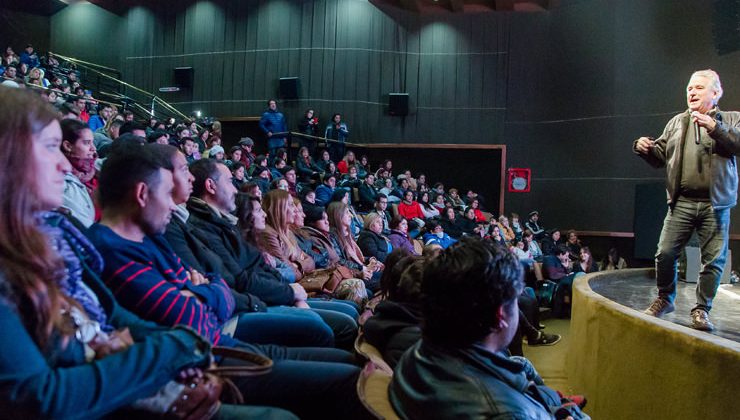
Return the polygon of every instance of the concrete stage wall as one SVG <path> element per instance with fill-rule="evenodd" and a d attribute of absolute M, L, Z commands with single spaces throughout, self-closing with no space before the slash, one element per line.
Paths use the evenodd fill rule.
<path fill-rule="evenodd" d="M 616 303 L 592 291 L 589 282 L 593 280 L 608 280 L 602 276 L 649 276 L 651 269 L 636 269 L 592 274 L 580 277 L 574 284 L 571 329 L 571 346 L 567 362 L 571 386 L 588 396 L 587 412 L 595 419 L 731 419 L 740 417 L 740 343 L 694 330 L 666 321 L 645 315 L 638 311 Z"/>

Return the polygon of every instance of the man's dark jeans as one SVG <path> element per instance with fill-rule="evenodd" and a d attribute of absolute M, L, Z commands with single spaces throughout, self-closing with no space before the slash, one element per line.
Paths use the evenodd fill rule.
<path fill-rule="evenodd" d="M 683 249 L 695 230 L 699 240 L 701 251 L 701 269 L 696 290 L 696 304 L 694 309 L 698 308 L 710 311 L 712 306 L 712 302 L 717 292 L 727 256 L 729 233 L 730 208 L 714 210 L 710 202 L 697 202 L 680 197 L 674 207 L 668 210 L 661 233 L 655 260 L 657 285 L 659 296 L 671 302 L 675 301 L 677 278 L 677 261 Z"/>

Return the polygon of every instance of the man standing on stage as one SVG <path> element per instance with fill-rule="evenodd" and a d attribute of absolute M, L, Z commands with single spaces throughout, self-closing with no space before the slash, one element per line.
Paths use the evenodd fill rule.
<path fill-rule="evenodd" d="M 662 230 L 656 255 L 656 275 L 658 296 L 644 313 L 658 317 L 673 311 L 677 279 L 677 259 L 693 232 L 697 233 L 701 247 L 701 267 L 696 292 L 696 304 L 691 312 L 691 328 L 710 332 L 714 327 L 708 315 L 718 288 L 727 256 L 729 234 L 730 210 L 737 202 L 738 177 L 735 155 L 740 154 L 740 112 L 719 111 L 717 104 L 723 93 L 718 74 L 710 69 L 693 73 L 687 87 L 688 110 L 672 118 L 658 139 L 642 137 L 634 142 L 632 150 L 654 167 L 667 167 L 666 184 L 669 208 Z"/>
<path fill-rule="evenodd" d="M 286 148 L 286 138 L 288 130 L 285 117 L 282 112 L 278 111 L 276 102 L 273 98 L 268 101 L 268 108 L 263 114 L 259 123 L 259 126 L 268 138 L 268 150 L 271 157 L 275 157 L 275 152 L 280 148 Z"/>

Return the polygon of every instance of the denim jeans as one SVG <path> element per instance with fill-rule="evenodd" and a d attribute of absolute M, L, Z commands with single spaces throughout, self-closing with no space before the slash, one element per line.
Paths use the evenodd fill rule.
<path fill-rule="evenodd" d="M 239 316 L 234 338 L 246 342 L 260 344 L 274 344 L 288 346 L 313 347 L 334 347 L 335 343 L 334 333 L 331 327 L 324 321 L 320 315 L 311 310 L 285 306 L 267 307 L 267 312 L 242 313 Z"/>
<path fill-rule="evenodd" d="M 347 418 L 358 419 L 371 418 L 360 402 L 356 390 L 356 385 L 360 370 L 355 364 L 355 358 L 351 353 L 336 349 L 316 348 L 290 348 L 266 345 L 257 346 L 242 343 L 238 347 L 265 355 L 273 360 L 274 364 L 270 373 L 260 376 L 252 377 L 232 378 L 243 394 L 246 405 L 264 405 L 286 409 L 304 419 Z M 226 359 L 225 365 L 240 363 Z"/>
<path fill-rule="evenodd" d="M 710 312 L 712 306 L 712 302 L 717 292 L 727 257 L 729 234 L 729 220 L 730 208 L 715 210 L 709 202 L 697 202 L 685 199 L 680 197 L 673 208 L 668 210 L 661 233 L 655 260 L 657 286 L 659 296 L 671 302 L 675 301 L 677 278 L 677 262 L 681 252 L 695 230 L 699 240 L 701 251 L 701 266 L 696 292 L 696 304 L 693 309 L 699 308 Z"/>
<path fill-rule="evenodd" d="M 334 335 L 335 347 L 350 350 L 354 348 L 354 342 L 357 336 L 358 328 L 357 320 L 359 316 L 353 307 L 342 302 L 338 302 L 315 300 L 311 299 L 306 302 L 311 307 L 311 311 L 319 315 L 323 320 L 331 329 Z"/>
<path fill-rule="evenodd" d="M 233 405 L 223 404 L 214 418 L 214 420 L 238 420 L 250 418 L 265 420 L 298 420 L 298 417 L 286 410 L 272 407 L 258 406 Z"/>

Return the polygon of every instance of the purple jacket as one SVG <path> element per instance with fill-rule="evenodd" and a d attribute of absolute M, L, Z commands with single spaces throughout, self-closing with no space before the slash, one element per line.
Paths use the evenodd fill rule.
<path fill-rule="evenodd" d="M 397 230 L 392 230 L 388 237 L 394 250 L 399 248 L 403 248 L 409 251 L 413 255 L 418 255 L 413 246 L 407 234 Z"/>

